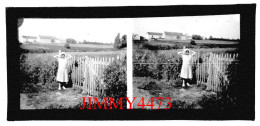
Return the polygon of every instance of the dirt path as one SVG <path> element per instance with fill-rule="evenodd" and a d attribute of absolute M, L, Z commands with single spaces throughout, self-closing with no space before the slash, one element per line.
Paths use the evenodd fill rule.
<path fill-rule="evenodd" d="M 146 105 L 149 102 L 150 105 L 151 103 L 149 101 L 151 98 L 152 96 L 154 101 L 153 100 L 153 105 L 154 103 L 153 109 L 157 109 L 159 108 L 160 100 L 156 100 L 156 96 L 151 95 L 149 92 L 149 91 L 141 89 L 137 89 L 137 87 L 134 87 L 134 91 L 133 93 L 136 98 L 133 104 L 133 108 L 136 109 L 142 109 L 142 106 L 138 106 L 138 103 L 140 102 L 141 105 L 143 103 L 139 101 L 141 100 L 143 97 L 144 99 L 144 104 Z M 163 101 L 160 106 L 160 110 L 161 109 L 167 108 L 167 100 L 163 100 Z M 146 109 L 151 109 L 151 107 L 150 106 L 146 106 L 143 108 Z"/>

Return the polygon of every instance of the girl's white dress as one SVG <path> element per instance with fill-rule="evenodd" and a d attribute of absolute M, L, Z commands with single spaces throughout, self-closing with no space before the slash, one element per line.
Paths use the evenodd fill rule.
<path fill-rule="evenodd" d="M 68 82 L 68 73 L 67 66 L 68 58 L 58 58 L 58 66 L 57 79 L 56 77 L 57 81 L 62 82 Z"/>
<path fill-rule="evenodd" d="M 191 63 L 192 55 L 182 55 L 182 60 L 183 60 L 180 76 L 181 78 L 190 79 L 192 78 L 192 68 Z"/>

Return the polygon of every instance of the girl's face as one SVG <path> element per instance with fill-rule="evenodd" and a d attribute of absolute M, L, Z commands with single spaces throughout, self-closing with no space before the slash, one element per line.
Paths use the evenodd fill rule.
<path fill-rule="evenodd" d="M 63 54 L 62 53 L 61 58 L 65 58 L 65 54 Z"/>
<path fill-rule="evenodd" d="M 186 50 L 185 53 L 185 55 L 189 55 L 189 50 Z"/>

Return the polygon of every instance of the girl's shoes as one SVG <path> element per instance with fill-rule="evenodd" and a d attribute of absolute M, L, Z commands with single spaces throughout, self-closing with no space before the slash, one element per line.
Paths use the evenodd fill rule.
<path fill-rule="evenodd" d="M 61 90 L 61 87 L 59 87 L 58 90 Z"/>

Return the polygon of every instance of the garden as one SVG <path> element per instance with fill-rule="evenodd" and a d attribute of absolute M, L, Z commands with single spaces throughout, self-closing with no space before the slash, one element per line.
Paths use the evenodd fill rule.
<path fill-rule="evenodd" d="M 66 90 L 58 90 L 58 83 L 56 80 L 56 75 L 58 68 L 58 61 L 52 56 L 57 55 L 59 49 L 75 57 L 82 57 L 86 56 L 91 57 L 113 57 L 120 56 L 124 57 L 125 53 L 126 53 L 124 49 L 118 50 L 113 49 L 112 45 L 101 45 L 95 46 L 95 44 L 90 45 L 88 50 L 87 44 L 83 46 L 84 47 L 74 44 L 69 49 L 64 46 L 58 44 L 54 45 L 48 44 L 36 44 L 31 44 L 21 45 L 20 64 L 20 69 L 19 73 L 20 77 L 19 84 L 20 82 L 20 109 L 79 109 L 82 105 L 82 97 L 89 97 L 89 94 L 84 93 L 82 89 L 75 88 L 71 88 L 73 82 L 69 81 Z M 116 98 L 119 97 L 126 97 L 126 57 L 119 60 L 115 60 L 104 69 L 104 74 L 103 78 L 106 89 L 105 90 L 105 97 L 115 97 L 115 102 L 118 102 Z M 73 66 L 77 67 L 79 63 L 73 62 Z M 122 106 L 126 107 L 126 102 L 124 101 Z M 120 91 L 116 91 L 114 90 L 120 87 Z M 103 96 L 97 99 L 102 100 Z"/>
<path fill-rule="evenodd" d="M 210 46 L 203 44 L 208 47 L 206 48 L 198 45 L 194 46 L 189 43 L 175 44 L 164 44 L 146 41 L 134 45 L 133 60 L 133 91 L 134 97 L 138 97 L 135 101 L 140 101 L 143 96 L 144 98 L 144 103 L 147 104 L 152 96 L 155 100 L 158 97 L 170 97 L 171 108 L 176 109 L 221 109 L 236 108 L 238 103 L 237 102 L 237 94 L 236 89 L 239 87 L 236 85 L 238 81 L 237 76 L 237 72 L 239 68 L 239 64 L 235 61 L 228 65 L 227 71 L 224 73 L 226 77 L 227 75 L 229 86 L 230 84 L 228 91 L 224 91 L 220 93 L 209 90 L 207 90 L 207 83 L 197 83 L 196 75 L 195 71 L 196 67 L 193 67 L 193 79 L 189 82 L 192 86 L 183 88 L 182 85 L 182 81 L 179 75 L 181 70 L 182 62 L 181 56 L 176 53 L 181 50 L 181 45 L 186 45 L 187 48 L 191 47 L 190 48 L 200 54 L 202 54 L 210 52 L 218 54 L 229 53 L 237 53 L 238 49 L 238 45 L 234 45 L 232 46 L 228 44 L 223 47 L 216 45 Z M 168 99 L 164 99 L 161 104 L 158 98 L 154 103 L 157 108 L 160 105 L 162 109 L 169 108 Z M 134 102 L 134 108 L 142 108 L 138 102 Z M 196 63 L 202 62 L 199 57 L 195 62 Z M 150 45 L 156 46 L 152 48 Z M 216 46 L 218 48 L 211 48 Z M 152 108 L 147 107 L 148 110 Z"/>

